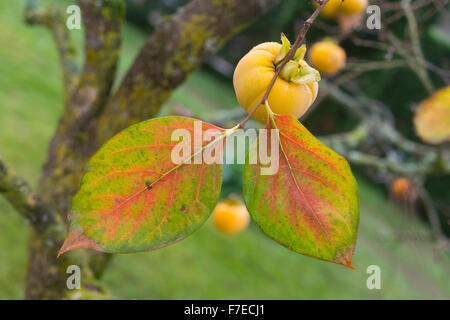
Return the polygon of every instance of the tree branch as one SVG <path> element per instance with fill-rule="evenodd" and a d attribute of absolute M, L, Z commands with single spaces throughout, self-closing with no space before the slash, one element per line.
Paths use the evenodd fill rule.
<path fill-rule="evenodd" d="M 119 51 L 121 43 L 121 33 L 125 11 L 123 0 L 79 0 L 79 5 L 82 11 L 83 22 L 86 30 L 85 41 L 85 60 L 83 70 L 80 76 L 79 84 L 61 120 L 60 129 L 70 136 L 71 133 L 78 133 L 83 125 L 104 106 L 110 94 L 114 80 L 119 56 Z"/>
<path fill-rule="evenodd" d="M 66 27 L 66 17 L 64 11 L 57 7 L 52 7 L 47 9 L 39 8 L 37 0 L 28 0 L 25 13 L 25 21 L 31 25 L 42 25 L 47 27 L 52 33 L 56 43 L 62 66 L 64 82 L 64 93 L 67 104 L 77 84 L 78 75 L 79 71 L 77 63 L 77 52 L 69 31 Z"/>
<path fill-rule="evenodd" d="M 12 173 L 3 161 L 0 155 L 0 192 L 15 209 L 20 214 L 25 218 L 39 231 L 45 230 L 50 225 L 54 223 L 56 215 L 52 208 L 41 200 L 32 190 L 28 183 L 22 178 Z"/>
<path fill-rule="evenodd" d="M 78 0 L 82 13 L 83 21 L 85 28 L 85 61 L 82 73 L 80 77 L 80 84 L 74 97 L 71 107 L 74 111 L 75 120 L 80 118 L 79 122 L 87 122 L 88 118 L 98 112 L 105 104 L 110 94 L 115 77 L 119 56 L 123 24 L 125 13 L 125 5 L 124 0 Z M 72 116 L 69 120 L 73 123 L 74 119 Z"/>

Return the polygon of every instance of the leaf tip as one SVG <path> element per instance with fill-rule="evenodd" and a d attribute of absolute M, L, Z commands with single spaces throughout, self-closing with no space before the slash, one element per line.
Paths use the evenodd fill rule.
<path fill-rule="evenodd" d="M 99 247 L 95 241 L 84 235 L 78 231 L 69 231 L 65 240 L 57 255 L 57 259 L 63 254 L 70 251 L 81 248 L 91 249 L 96 251 L 103 252 L 103 250 Z"/>
<path fill-rule="evenodd" d="M 354 251 L 355 247 L 354 243 L 353 245 L 343 248 L 343 250 L 337 250 L 336 258 L 335 262 L 339 264 L 343 265 L 351 269 L 356 270 L 356 269 L 352 264 L 352 258 Z"/>

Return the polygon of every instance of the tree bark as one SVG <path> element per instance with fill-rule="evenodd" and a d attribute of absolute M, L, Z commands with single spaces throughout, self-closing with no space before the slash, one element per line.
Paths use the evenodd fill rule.
<path fill-rule="evenodd" d="M 80 77 L 80 84 L 67 106 L 51 144 L 48 157 L 39 186 L 39 194 L 65 219 L 70 206 L 70 201 L 77 190 L 83 172 L 88 160 L 99 147 L 117 132 L 135 123 L 155 116 L 161 106 L 169 97 L 172 91 L 182 83 L 190 73 L 200 66 L 208 55 L 216 51 L 231 37 L 241 30 L 252 20 L 265 12 L 280 0 L 194 0 L 155 31 L 147 41 L 114 97 L 110 99 L 110 92 L 117 60 L 120 29 L 117 25 L 104 19 L 119 19 L 121 14 L 117 7 L 109 8 L 109 14 L 105 14 L 102 6 L 94 8 L 95 0 L 80 0 L 85 25 L 87 29 L 86 54 L 84 73 Z M 67 297 L 65 284 L 67 279 L 66 266 L 77 263 L 82 269 L 82 275 L 90 284 L 82 298 L 101 297 L 102 288 L 98 286 L 94 278 L 95 274 L 100 273 L 106 260 L 103 255 L 79 250 L 64 255 L 59 259 L 55 259 L 65 232 L 61 231 L 65 223 L 59 223 L 46 230 L 45 237 L 34 232 L 31 237 L 28 274 L 26 288 L 26 299 L 55 299 Z M 97 48 L 96 54 L 92 53 L 93 48 Z M 101 1 L 104 5 L 112 1 Z M 109 35 L 112 41 L 105 41 Z M 102 31 L 96 34 L 96 30 Z"/>

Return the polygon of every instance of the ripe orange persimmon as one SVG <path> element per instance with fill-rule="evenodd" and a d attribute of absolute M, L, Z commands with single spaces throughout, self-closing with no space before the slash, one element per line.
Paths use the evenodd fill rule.
<path fill-rule="evenodd" d="M 397 178 L 392 182 L 391 186 L 391 190 L 393 194 L 397 199 L 402 200 L 414 200 L 417 196 L 417 189 L 416 187 L 409 179 L 405 178 Z"/>
<path fill-rule="evenodd" d="M 334 75 L 345 66 L 346 60 L 346 54 L 343 48 L 342 48 L 331 40 L 324 40 L 314 44 L 311 48 L 309 54 L 309 61 L 319 72 L 324 73 L 330 75 Z"/>
<path fill-rule="evenodd" d="M 213 212 L 213 216 L 215 225 L 217 229 L 224 233 L 231 234 L 239 233 L 246 228 L 250 221 L 250 217 L 246 207 L 240 200 L 232 199 L 228 199 L 217 204 Z"/>
<path fill-rule="evenodd" d="M 275 74 L 277 65 L 284 59 L 290 48 L 290 42 L 283 36 L 283 45 L 273 42 L 264 43 L 255 47 L 240 60 L 234 72 L 233 81 L 234 87 L 238 102 L 247 112 L 251 112 L 263 97 Z M 303 45 L 297 52 L 294 58 L 285 65 L 272 88 L 268 100 L 271 109 L 274 113 L 281 114 L 291 114 L 297 118 L 301 117 L 308 109 L 315 100 L 318 92 L 318 82 L 320 79 L 320 75 L 318 71 L 310 67 L 303 59 L 307 48 Z M 253 115 L 255 119 L 265 124 L 268 117 L 265 106 L 261 105 Z"/>

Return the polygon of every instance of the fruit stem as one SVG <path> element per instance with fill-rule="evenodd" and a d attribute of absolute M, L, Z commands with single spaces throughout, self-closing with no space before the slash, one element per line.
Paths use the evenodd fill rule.
<path fill-rule="evenodd" d="M 295 42 L 291 49 L 284 59 L 281 62 L 276 69 L 274 76 L 271 81 L 263 97 L 247 116 L 246 115 L 245 119 L 238 124 L 238 128 L 243 128 L 256 111 L 260 105 L 265 103 L 266 100 L 268 100 L 269 95 L 281 71 L 288 61 L 293 59 L 305 36 L 311 26 L 323 8 L 328 2 L 330 0 L 316 0 L 316 2 L 320 4 L 315 10 L 311 16 L 305 21 L 303 26 L 299 33 Z"/>

